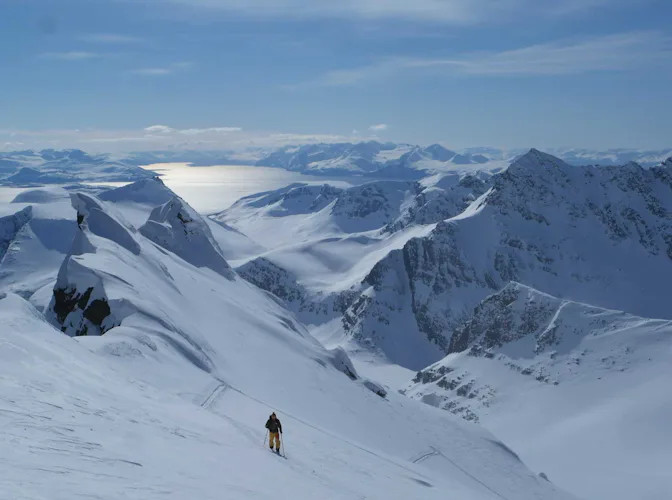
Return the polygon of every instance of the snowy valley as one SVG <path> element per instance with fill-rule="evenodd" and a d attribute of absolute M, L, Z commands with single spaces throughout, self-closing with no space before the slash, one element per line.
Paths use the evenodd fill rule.
<path fill-rule="evenodd" d="M 124 170 L 133 183 L 117 188 L 84 184 L 105 170 L 109 183 L 133 162 L 97 167 L 51 186 L 23 191 L 12 203 L 0 204 L 0 456 L 0 489 L 13 499 L 130 498 L 457 499 L 553 500 L 558 499 L 665 500 L 671 495 L 672 442 L 668 431 L 672 402 L 668 388 L 672 373 L 672 159 L 645 165 L 576 166 L 536 149 L 508 158 L 489 150 L 458 153 L 442 148 L 365 143 L 358 145 L 305 146 L 272 152 L 259 164 L 292 170 L 372 176 L 371 182 L 350 187 L 298 184 L 246 197 L 210 216 L 200 214 L 146 170 Z M 263 422 L 272 410 L 283 420 L 286 461 L 265 449 Z M 6 184 L 12 184 L 18 165 L 10 165 Z"/>

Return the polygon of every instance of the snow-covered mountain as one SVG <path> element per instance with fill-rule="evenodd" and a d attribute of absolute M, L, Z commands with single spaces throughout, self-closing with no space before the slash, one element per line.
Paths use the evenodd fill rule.
<path fill-rule="evenodd" d="M 553 155 L 572 165 L 578 166 L 589 165 L 616 166 L 623 165 L 631 162 L 635 162 L 646 168 L 660 165 L 663 161 L 672 156 L 672 148 L 667 148 L 656 150 L 634 149 L 613 149 L 601 150 L 582 148 L 545 148 L 545 152 Z M 482 156 L 491 160 L 514 160 L 528 151 L 524 149 L 510 149 L 506 150 L 490 147 L 474 147 L 465 149 L 462 153 L 477 156 Z"/>
<path fill-rule="evenodd" d="M 146 178 L 150 178 L 156 174 L 140 168 L 134 163 L 114 159 L 107 155 L 92 155 L 79 150 L 59 150 L 47 149 L 39 151 L 32 150 L 9 152 L 0 152 L 0 185 L 17 185 L 22 186 L 31 185 L 64 184 L 80 182 L 131 182 Z"/>
<path fill-rule="evenodd" d="M 393 361 L 414 369 L 420 368 L 404 361 L 405 341 L 423 336 L 445 353 L 460 351 L 466 347 L 453 333 L 468 317 L 479 302 L 511 281 L 517 281 L 556 296 L 629 312 L 646 317 L 671 318 L 667 297 L 672 275 L 672 177 L 669 165 L 646 170 L 635 164 L 618 167 L 573 167 L 549 155 L 533 150 L 512 164 L 505 172 L 494 176 L 489 190 L 459 215 L 438 224 L 429 235 L 408 241 L 402 249 L 393 251 L 377 264 L 362 284 L 359 297 L 345 315 L 344 324 L 352 336 L 371 340 L 390 352 Z M 398 322 L 407 326 L 400 331 Z"/>
<path fill-rule="evenodd" d="M 501 171 L 512 161 L 526 153 L 526 149 L 517 149 L 505 150 L 491 147 L 469 148 L 458 151 L 450 150 L 441 145 L 420 146 L 371 141 L 359 143 L 318 144 L 298 146 L 286 146 L 259 159 L 257 165 L 275 167 L 317 175 L 351 174 L 390 178 L 420 179 L 430 173 L 443 172 L 462 167 L 482 165 L 493 171 Z M 590 165 L 619 166 L 633 161 L 647 168 L 657 166 L 672 155 L 672 149 L 650 150 L 616 149 L 602 151 L 585 149 L 558 148 L 548 150 L 548 152 L 574 166 Z"/>
<path fill-rule="evenodd" d="M 672 321 L 647 319 L 553 297 L 517 283 L 511 283 L 502 290 L 488 297 L 477 306 L 468 320 L 457 328 L 453 335 L 456 343 L 467 348 L 419 372 L 403 390 L 407 395 L 472 420 L 479 421 L 514 445 L 526 460 L 543 465 L 544 469 L 586 498 L 641 498 L 661 500 L 669 497 L 672 486 L 667 473 L 672 465 L 672 439 L 667 429 L 672 408 L 668 387 L 672 374 Z"/>
<path fill-rule="evenodd" d="M 244 151 L 240 151 L 181 150 L 147 151 L 134 152 L 124 155 L 118 155 L 120 160 L 136 165 L 148 165 L 162 163 L 188 163 L 194 166 L 237 165 L 253 165 L 261 158 L 270 153 L 267 149 L 252 148 Z"/>
<path fill-rule="evenodd" d="M 255 239 L 281 223 L 287 239 L 277 243 L 269 232 L 264 242 L 269 251 L 237 268 L 244 278 L 276 295 L 296 313 L 326 345 L 343 345 L 359 359 L 359 368 L 392 362 L 417 371 L 415 377 L 400 387 L 381 375 L 391 389 L 398 387 L 408 396 L 482 424 L 520 449 L 524 457 L 586 498 L 643 498 L 659 500 L 669 497 L 670 440 L 664 437 L 672 403 L 666 388 L 671 375 L 672 329 L 669 301 L 672 279 L 672 159 L 647 170 L 632 162 L 621 166 L 572 166 L 550 155 L 531 149 L 502 173 L 465 176 L 438 175 L 414 184 L 404 197 L 390 200 L 401 205 L 387 223 L 365 233 L 323 232 L 325 225 L 305 225 L 318 217 L 331 222 L 331 208 L 341 191 L 319 206 L 316 192 L 308 198 L 305 221 L 285 216 L 283 193 L 268 194 L 258 206 L 249 206 L 259 197 L 245 200 L 219 216 Z M 358 238 L 357 250 L 349 252 L 347 243 Z M 321 270 L 326 262 L 336 264 L 329 273 Z"/>
<path fill-rule="evenodd" d="M 276 298 L 238 277 L 225 260 L 227 228 L 206 221 L 156 179 L 95 195 L 93 191 L 34 191 L 2 209 L 3 256 L 0 262 L 0 359 L 3 381 L 0 391 L 0 442 L 0 462 L 11 473 L 0 478 L 0 485 L 7 498 L 47 498 L 59 500 L 85 495 L 103 499 L 176 497 L 219 498 L 431 498 L 558 500 L 572 498 L 530 471 L 507 446 L 478 426 L 385 389 L 361 377 L 342 349 L 326 350 Z M 265 451 L 263 422 L 275 410 L 283 422 L 287 461 Z M 19 272 L 32 266 L 32 275 Z"/>
<path fill-rule="evenodd" d="M 527 152 L 522 149 L 504 150 L 490 147 L 470 148 L 455 151 L 438 144 L 423 146 L 385 142 L 369 141 L 356 143 L 338 143 L 290 145 L 275 149 L 251 148 L 239 151 L 225 150 L 187 150 L 141 151 L 122 154 L 89 154 L 79 150 L 56 150 L 0 152 L 0 184 L 15 185 L 38 185 L 80 182 L 133 182 L 153 175 L 136 167 L 162 163 L 187 163 L 196 166 L 229 165 L 253 165 L 279 168 L 317 176 L 363 176 L 391 179 L 420 180 L 429 175 L 456 171 L 476 173 L 481 171 L 500 172 L 511 162 Z M 548 150 L 555 156 L 572 165 L 621 165 L 634 161 L 646 168 L 657 166 L 672 155 L 672 149 L 646 150 L 612 149 L 604 151 L 566 148 Z"/>
<path fill-rule="evenodd" d="M 297 186 L 249 197 L 214 217 L 245 233 L 264 249 L 235 262 L 246 278 L 270 291 L 293 298 L 291 306 L 306 323 L 319 326 L 342 315 L 342 322 L 328 327 L 332 334 L 345 331 L 347 337 L 375 344 L 393 362 L 417 370 L 451 352 L 466 349 L 452 334 L 481 300 L 515 280 L 557 296 L 629 312 L 646 317 L 669 317 L 665 291 L 672 276 L 672 238 L 669 164 L 646 170 L 633 163 L 622 167 L 574 167 L 534 149 L 496 176 L 482 171 L 479 176 L 451 173 L 426 178 L 421 182 L 374 182 L 346 190 L 323 186 Z"/>
<path fill-rule="evenodd" d="M 504 169 L 480 163 L 479 154 L 494 158 L 496 151 L 466 151 L 467 161 L 438 146 L 424 152 L 371 147 L 350 152 L 357 161 L 384 156 L 387 163 L 432 174 L 419 180 L 375 181 L 352 188 L 298 184 L 245 198 L 221 213 L 205 219 L 156 179 L 148 179 L 114 190 L 82 186 L 24 191 L 12 204 L 0 206 L 0 291 L 0 330 L 0 359 L 12 382 L 0 394 L 0 438 L 13 439 L 25 446 L 0 448 L 0 461 L 15 464 L 30 494 L 69 499 L 76 492 L 112 492 L 107 499 L 142 489 L 144 497 L 186 490 L 203 498 L 219 498 L 223 490 L 264 497 L 357 498 L 567 498 L 550 483 L 530 473 L 509 449 L 475 423 L 481 424 L 520 453 L 523 461 L 584 498 L 664 500 L 669 497 L 670 442 L 667 433 L 672 325 L 667 305 L 672 275 L 672 159 L 646 170 L 638 165 L 577 167 L 533 149 Z M 281 462 L 258 447 L 265 437 L 257 425 L 274 408 L 287 428 L 290 462 Z M 67 475 L 45 494 L 38 471 L 63 472 L 61 456 L 68 456 Z M 25 411 L 51 419 L 27 422 L 11 415 Z M 272 482 L 257 482 L 260 466 Z M 104 471 L 115 478 L 86 480 Z M 44 449 L 42 454 L 21 453 L 23 449 Z M 63 444 L 61 433 L 76 438 Z"/>
<path fill-rule="evenodd" d="M 299 314 L 303 308 L 327 310 L 341 314 L 345 300 L 336 296 L 361 282 L 370 272 L 374 265 L 392 250 L 400 248 L 411 238 L 426 235 L 438 221 L 457 215 L 488 189 L 491 176 L 485 171 L 478 176 L 462 172 L 451 172 L 434 176 L 420 181 L 375 181 L 347 189 L 297 184 L 278 190 L 244 198 L 227 210 L 212 216 L 213 220 L 238 230 L 260 246 L 258 250 L 249 252 L 242 258 L 234 259 L 233 266 L 246 266 L 243 274 L 251 279 L 250 268 L 262 269 L 266 279 L 280 269 L 273 280 L 285 283 L 288 275 L 307 295 L 291 306 Z M 321 324 L 327 318 L 302 316 L 302 320 L 311 324 Z M 261 259 L 252 266 L 247 265 L 256 259 Z M 334 301 L 340 305 L 334 309 Z"/>
<path fill-rule="evenodd" d="M 438 144 L 423 147 L 404 144 L 384 143 L 370 141 L 359 143 L 316 144 L 300 146 L 287 146 L 260 159 L 256 164 L 262 166 L 274 167 L 316 175 L 366 175 L 374 177 L 405 179 L 420 179 L 429 174 L 450 170 L 458 166 L 486 164 L 490 159 L 482 155 L 460 154 L 449 150 Z M 493 163 L 492 169 L 500 169 L 503 165 Z"/>
<path fill-rule="evenodd" d="M 396 160 L 413 147 L 405 145 L 399 146 L 395 144 L 371 141 L 359 143 L 314 144 L 298 146 L 287 146 L 271 153 L 258 161 L 257 165 L 315 174 L 357 174 L 370 173 L 380 169 L 390 160 Z"/>

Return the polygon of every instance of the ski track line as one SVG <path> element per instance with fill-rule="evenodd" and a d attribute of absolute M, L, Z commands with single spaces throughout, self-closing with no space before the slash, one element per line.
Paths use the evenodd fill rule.
<path fill-rule="evenodd" d="M 412 459 L 412 463 L 417 464 L 433 456 L 440 456 L 441 454 L 438 450 L 434 449 L 432 449 L 432 451 L 425 453 L 414 459 Z"/>
<path fill-rule="evenodd" d="M 218 379 L 219 383 L 201 404 L 200 406 L 205 409 L 210 409 L 218 399 L 220 395 L 224 393 L 230 386 L 224 382 Z"/>
<path fill-rule="evenodd" d="M 498 492 L 493 489 L 482 481 L 474 476 L 459 465 L 440 451 L 432 447 L 430 451 L 422 454 L 416 458 L 411 460 L 413 464 L 418 464 L 432 457 L 437 456 L 442 458 L 446 460 L 459 470 L 476 482 L 498 497 L 504 500 L 510 500 Z"/>

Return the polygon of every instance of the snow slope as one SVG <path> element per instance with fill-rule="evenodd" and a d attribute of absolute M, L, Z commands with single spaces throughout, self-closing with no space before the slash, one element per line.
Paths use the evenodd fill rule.
<path fill-rule="evenodd" d="M 227 268 L 205 222 L 178 198 L 146 209 L 146 223 L 138 230 L 127 215 L 138 218 L 138 207 L 84 193 L 72 193 L 71 200 L 78 226 L 72 244 L 60 267 L 46 318 L 19 295 L 2 293 L 0 300 L 0 334 L 3 383 L 0 390 L 0 460 L 10 475 L 0 475 L 1 490 L 13 498 L 71 499 L 75 495 L 103 498 L 358 498 L 569 499 L 568 495 L 529 471 L 507 447 L 477 426 L 391 392 L 382 398 L 378 386 L 358 377 L 343 350 L 326 351 L 275 298 L 244 281 Z M 284 422 L 288 461 L 272 455 L 263 448 L 263 422 L 272 409 Z M 215 256 L 204 261 L 193 258 L 196 254 Z M 185 253 L 185 236 L 192 246 Z"/>
<path fill-rule="evenodd" d="M 512 283 L 477 306 L 471 318 L 453 334 L 468 348 L 421 371 L 404 389 L 407 395 L 472 420 L 478 420 L 521 452 L 523 458 L 543 468 L 551 478 L 585 498 L 664 500 L 672 493 L 672 479 L 669 474 L 672 463 L 672 439 L 668 430 L 672 404 L 667 387 L 672 376 L 672 322 L 639 318 L 628 314 L 555 298 L 520 284 Z"/>
<path fill-rule="evenodd" d="M 0 204 L 0 290 L 13 292 L 25 297 L 33 297 L 35 306 L 43 309 L 48 303 L 58 268 L 69 250 L 76 230 L 75 213 L 71 206 L 67 191 L 61 188 L 50 188 L 41 190 L 25 191 L 17 197 L 18 202 L 7 204 Z"/>

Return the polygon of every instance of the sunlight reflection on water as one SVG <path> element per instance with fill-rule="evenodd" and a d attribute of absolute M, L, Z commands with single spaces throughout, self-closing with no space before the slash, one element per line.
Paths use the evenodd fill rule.
<path fill-rule="evenodd" d="M 322 184 L 327 183 L 339 187 L 349 187 L 373 180 L 354 177 L 326 177 L 310 176 L 275 168 L 247 166 L 230 166 L 192 167 L 182 163 L 148 165 L 144 167 L 158 173 L 165 184 L 201 213 L 211 213 L 225 209 L 242 197 L 265 191 L 275 190 L 296 182 L 311 184 Z"/>

